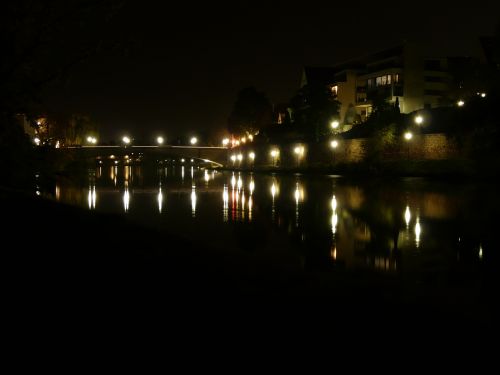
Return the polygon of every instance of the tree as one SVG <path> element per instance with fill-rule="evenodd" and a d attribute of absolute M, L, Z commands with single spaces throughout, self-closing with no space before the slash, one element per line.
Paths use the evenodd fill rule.
<path fill-rule="evenodd" d="M 270 123 L 272 119 L 272 106 L 264 93 L 258 91 L 253 87 L 247 87 L 239 91 L 231 113 L 228 120 L 228 129 L 230 133 L 235 134 L 247 133 L 250 134 L 256 134 L 257 131 Z"/>
<path fill-rule="evenodd" d="M 318 143 L 322 137 L 331 133 L 330 125 L 332 120 L 336 119 L 339 120 L 339 110 L 340 104 L 335 98 L 327 86 L 318 84 L 319 85 L 307 85 L 300 89 L 297 94 L 292 98 L 291 105 L 293 112 L 294 126 L 305 135 L 315 139 Z"/>

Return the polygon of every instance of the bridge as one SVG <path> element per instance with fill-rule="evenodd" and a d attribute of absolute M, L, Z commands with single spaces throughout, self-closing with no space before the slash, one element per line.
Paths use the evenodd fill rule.
<path fill-rule="evenodd" d="M 102 158 L 107 159 L 112 157 L 120 159 L 126 156 L 131 157 L 131 155 L 141 155 L 145 160 L 152 159 L 156 160 L 173 159 L 194 159 L 198 162 L 210 163 L 218 166 L 222 166 L 226 165 L 228 158 L 228 149 L 224 147 L 194 146 L 179 146 L 167 145 L 143 146 L 90 146 L 66 147 L 58 149 L 63 152 L 69 152 L 75 155 L 76 158 L 93 159 Z"/>

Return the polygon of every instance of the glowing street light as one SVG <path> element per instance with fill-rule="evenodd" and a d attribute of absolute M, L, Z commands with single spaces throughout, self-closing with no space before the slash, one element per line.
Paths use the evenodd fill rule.
<path fill-rule="evenodd" d="M 34 140 L 33 140 L 36 145 L 39 146 L 41 141 L 40 142 L 40 138 L 36 137 L 35 136 Z"/>
<path fill-rule="evenodd" d="M 255 154 L 254 152 L 250 152 L 248 155 L 248 156 L 251 161 L 254 161 L 255 159 Z"/>
<path fill-rule="evenodd" d="M 237 155 L 237 158 L 240 163 L 243 159 L 243 156 L 241 153 Z"/>
<path fill-rule="evenodd" d="M 222 143 L 224 147 L 228 145 L 229 143 L 230 142 L 228 138 L 224 138 L 222 141 Z"/>
<path fill-rule="evenodd" d="M 294 152 L 297 156 L 297 166 L 299 166 L 300 162 L 300 160 L 302 157 L 304 153 L 304 147 L 302 146 L 298 146 L 294 148 Z"/>
<path fill-rule="evenodd" d="M 423 123 L 424 119 L 421 115 L 417 115 L 414 120 L 417 125 L 421 125 Z"/>
<path fill-rule="evenodd" d="M 236 155 L 231 155 L 231 157 L 230 158 L 233 163 L 233 166 L 236 160 Z"/>
<path fill-rule="evenodd" d="M 335 121 L 332 121 L 330 125 L 331 125 L 332 129 L 336 130 L 339 126 L 340 124 L 338 120 L 333 120 Z"/>
<path fill-rule="evenodd" d="M 408 131 L 404 133 L 404 137 L 405 139 L 408 143 L 408 161 L 410 158 L 410 142 L 413 137 L 413 134 L 410 132 Z"/>
<path fill-rule="evenodd" d="M 457 103 L 458 106 L 460 107 L 464 106 L 465 102 L 463 100 L 459 100 Z"/>
<path fill-rule="evenodd" d="M 276 161 L 279 154 L 279 150 L 275 149 L 273 149 L 270 153 L 273 160 L 273 166 L 276 166 Z"/>
<path fill-rule="evenodd" d="M 197 137 L 192 137 L 190 140 L 191 145 L 193 145 L 197 144 L 198 141 Z"/>
<path fill-rule="evenodd" d="M 335 163 L 335 151 L 338 146 L 338 141 L 336 140 L 332 140 L 330 143 L 330 147 L 332 148 L 333 152 L 333 163 Z"/>
<path fill-rule="evenodd" d="M 164 143 L 164 138 L 162 136 L 158 136 L 160 137 L 157 137 L 157 142 L 160 146 L 161 145 Z"/>
<path fill-rule="evenodd" d="M 126 145 L 130 144 L 131 140 L 128 136 L 124 136 L 122 139 L 123 143 Z"/>

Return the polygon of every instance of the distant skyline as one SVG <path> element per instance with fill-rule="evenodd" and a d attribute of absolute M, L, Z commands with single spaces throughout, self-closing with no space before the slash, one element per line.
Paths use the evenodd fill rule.
<path fill-rule="evenodd" d="M 499 22 L 500 6 L 496 1 L 475 1 L 473 6 L 465 7 L 452 1 L 407 3 L 387 2 L 383 6 L 361 1 L 350 7 L 314 1 L 309 1 L 301 5 L 278 1 L 264 3 L 244 1 L 227 4 L 215 2 L 198 4 L 175 5 L 145 1 L 140 3 L 127 2 L 108 26 L 109 37 L 118 39 L 123 48 L 100 53 L 75 68 L 65 85 L 52 85 L 44 97 L 50 109 L 87 113 L 102 124 L 101 133 L 104 140 L 118 137 L 125 132 L 146 140 L 161 133 L 168 137 L 193 132 L 222 135 L 237 93 L 242 87 L 253 86 L 266 93 L 272 104 L 286 102 L 299 88 L 302 66 L 328 66 L 394 45 L 406 39 L 422 38 L 441 55 L 477 54 L 478 50 L 474 43 L 479 36 L 492 35 Z"/>

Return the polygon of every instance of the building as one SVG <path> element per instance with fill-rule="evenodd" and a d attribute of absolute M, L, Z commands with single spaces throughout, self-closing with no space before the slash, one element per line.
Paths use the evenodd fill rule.
<path fill-rule="evenodd" d="M 399 105 L 401 113 L 409 113 L 426 108 L 431 108 L 450 104 L 450 87 L 452 79 L 449 69 L 450 58 L 426 54 L 424 48 L 416 43 L 407 42 L 369 55 L 327 68 L 305 68 L 302 77 L 301 87 L 308 84 L 321 82 L 329 87 L 332 93 L 341 104 L 340 113 L 340 119 L 346 131 L 353 125 L 363 121 L 370 115 L 377 100 L 384 99 L 394 105 Z"/>

